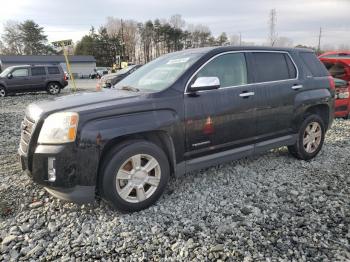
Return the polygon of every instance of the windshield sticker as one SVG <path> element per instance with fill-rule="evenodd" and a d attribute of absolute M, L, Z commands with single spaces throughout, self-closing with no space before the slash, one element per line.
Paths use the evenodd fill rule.
<path fill-rule="evenodd" d="M 186 62 L 191 58 L 189 57 L 185 57 L 187 58 L 174 59 L 170 60 L 165 64 L 169 64 L 167 65 L 172 64 L 184 63 Z"/>

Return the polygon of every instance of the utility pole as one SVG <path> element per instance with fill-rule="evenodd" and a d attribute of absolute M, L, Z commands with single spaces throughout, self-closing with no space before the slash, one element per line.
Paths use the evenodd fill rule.
<path fill-rule="evenodd" d="M 320 54 L 321 50 L 321 41 L 322 33 L 322 29 L 320 26 L 320 29 L 318 39 L 318 50 L 317 48 L 318 54 Z"/>
<path fill-rule="evenodd" d="M 242 46 L 242 35 L 240 31 L 239 34 L 239 46 Z"/>

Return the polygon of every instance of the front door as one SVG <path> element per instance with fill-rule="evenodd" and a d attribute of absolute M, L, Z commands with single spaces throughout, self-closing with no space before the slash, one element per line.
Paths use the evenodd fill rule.
<path fill-rule="evenodd" d="M 7 86 L 10 91 L 27 90 L 29 87 L 30 89 L 29 76 L 29 69 L 27 68 L 15 68 L 11 73 L 11 77 L 6 80 L 6 82 Z"/>
<path fill-rule="evenodd" d="M 218 55 L 207 62 L 195 75 L 190 82 L 184 98 L 185 106 L 186 134 L 186 159 L 190 159 L 246 145 L 253 143 L 256 125 L 255 111 L 256 97 L 254 92 L 248 84 L 250 82 L 247 70 L 245 53 L 229 52 Z M 220 81 L 220 89 L 201 91 L 190 93 L 190 85 L 199 77 L 218 77 Z"/>

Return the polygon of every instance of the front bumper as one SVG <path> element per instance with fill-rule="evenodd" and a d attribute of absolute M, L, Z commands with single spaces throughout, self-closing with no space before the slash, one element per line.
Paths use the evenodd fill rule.
<path fill-rule="evenodd" d="M 349 115 L 350 111 L 350 99 L 336 99 L 335 102 L 335 117 L 347 117 Z"/>
<path fill-rule="evenodd" d="M 76 186 L 72 188 L 53 188 L 45 187 L 45 190 L 53 196 L 60 199 L 81 204 L 94 202 L 95 198 L 95 187 L 93 186 Z"/>
<path fill-rule="evenodd" d="M 62 88 L 66 88 L 64 87 L 68 86 L 68 81 L 64 80 L 63 83 Z"/>
<path fill-rule="evenodd" d="M 79 164 L 81 161 L 79 160 L 72 144 L 67 144 L 65 145 L 38 145 L 36 148 L 34 153 L 30 156 L 23 153 L 20 149 L 18 151 L 22 168 L 34 182 L 43 186 L 52 195 L 61 199 L 79 203 L 93 202 L 95 198 L 95 184 L 88 180 L 83 174 L 88 175 L 82 171 Z M 49 179 L 49 169 L 51 168 L 49 159 L 54 159 L 54 166 L 56 179 L 53 181 Z"/>

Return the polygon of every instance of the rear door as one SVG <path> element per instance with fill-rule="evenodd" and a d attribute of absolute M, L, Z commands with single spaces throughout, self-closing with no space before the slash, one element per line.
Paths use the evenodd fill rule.
<path fill-rule="evenodd" d="M 254 93 L 254 87 L 246 85 L 251 81 L 247 71 L 247 66 L 245 54 L 238 52 L 229 52 L 218 55 L 210 60 L 194 75 L 187 88 L 194 82 L 197 77 L 218 77 L 220 81 L 220 88 L 215 90 L 197 91 L 196 93 L 186 92 L 184 97 L 185 107 L 186 129 L 186 158 L 190 159 L 234 148 L 240 147 L 248 151 L 253 149 L 253 143 L 255 131 L 255 107 L 257 102 Z"/>
<path fill-rule="evenodd" d="M 275 138 L 292 133 L 294 108 L 294 103 L 295 97 L 303 88 L 302 83 L 298 78 L 298 70 L 291 57 L 287 52 L 261 51 L 251 52 L 249 57 L 252 59 L 252 63 L 254 75 L 254 85 L 257 90 L 258 99 L 256 112 L 257 120 L 256 136 L 257 142 Z"/>
<path fill-rule="evenodd" d="M 32 67 L 31 70 L 31 78 L 30 76 L 31 89 L 36 89 L 34 90 L 40 89 L 44 89 L 46 84 L 46 69 L 44 66 L 40 67 L 39 66 L 37 67 Z"/>
<path fill-rule="evenodd" d="M 47 69 L 48 73 L 47 78 L 47 82 L 51 81 L 55 81 L 60 82 L 64 79 L 64 74 L 61 68 L 61 71 L 60 68 L 57 66 L 48 66 Z"/>

